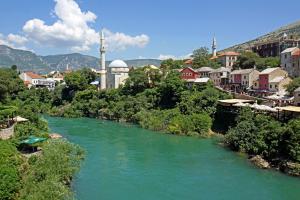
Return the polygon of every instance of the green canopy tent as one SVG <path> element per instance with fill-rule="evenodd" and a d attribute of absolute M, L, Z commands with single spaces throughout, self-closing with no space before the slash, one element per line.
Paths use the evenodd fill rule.
<path fill-rule="evenodd" d="M 32 147 L 32 150 L 35 151 L 37 150 L 37 148 L 36 144 L 42 142 L 46 141 L 48 139 L 46 138 L 38 137 L 34 136 L 30 136 L 26 139 L 21 141 L 20 144 L 23 145 L 29 146 Z"/>

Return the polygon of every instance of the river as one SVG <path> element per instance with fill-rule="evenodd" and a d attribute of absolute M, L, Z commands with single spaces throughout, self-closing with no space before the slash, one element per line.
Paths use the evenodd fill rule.
<path fill-rule="evenodd" d="M 83 200 L 187 200 L 211 199 L 216 200 L 232 200 L 236 199 L 247 200 L 300 200 L 300 179 L 288 176 L 275 171 L 257 169 L 243 156 L 220 147 L 214 139 L 203 139 L 175 136 L 145 130 L 133 125 L 90 119 L 67 119 L 46 117 L 52 132 L 58 132 L 71 141 L 85 148 L 87 155 L 80 171 L 74 181 L 73 186 L 77 199 Z"/>

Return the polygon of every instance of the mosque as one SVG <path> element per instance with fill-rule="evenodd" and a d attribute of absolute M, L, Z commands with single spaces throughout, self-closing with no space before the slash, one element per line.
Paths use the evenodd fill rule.
<path fill-rule="evenodd" d="M 122 60 L 115 60 L 110 63 L 107 69 L 105 64 L 106 62 L 105 55 L 106 51 L 105 46 L 105 39 L 103 31 L 101 32 L 100 41 L 101 44 L 100 49 L 100 59 L 101 57 L 100 66 L 100 72 L 99 70 L 100 76 L 100 88 L 101 90 L 110 89 L 115 89 L 119 88 L 120 85 L 124 85 L 125 82 L 128 77 L 129 69 L 128 65 Z"/>

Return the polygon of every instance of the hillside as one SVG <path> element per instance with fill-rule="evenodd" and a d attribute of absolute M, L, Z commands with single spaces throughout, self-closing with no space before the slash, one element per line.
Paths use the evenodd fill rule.
<path fill-rule="evenodd" d="M 99 68 L 99 59 L 95 57 L 91 56 L 85 55 L 78 53 L 59 55 L 39 56 L 32 52 L 22 50 L 14 49 L 4 45 L 0 45 L 0 67 L 9 67 L 16 64 L 21 71 L 27 71 L 31 70 L 36 72 L 43 73 L 48 72 L 54 70 L 65 70 L 68 64 L 72 69 L 77 69 L 85 67 L 95 68 Z M 136 59 L 132 60 L 124 60 L 130 66 L 137 67 L 147 65 L 154 65 L 159 66 L 162 61 L 155 59 Z M 107 60 L 106 65 L 107 65 L 111 62 Z"/>
<path fill-rule="evenodd" d="M 26 67 L 27 70 L 35 70 L 39 71 L 42 67 L 43 68 L 47 67 L 47 63 L 45 63 L 43 59 L 35 54 L 29 51 L 20 50 L 14 49 L 4 45 L 0 45 L 0 66 L 10 66 L 15 64 L 16 65 L 21 67 Z"/>
<path fill-rule="evenodd" d="M 221 51 L 235 50 L 233 51 L 247 50 L 257 43 L 258 43 L 275 40 L 280 39 L 285 33 L 289 36 L 293 36 L 300 37 L 300 21 L 293 23 L 286 26 L 284 26 L 276 30 L 266 34 L 253 40 L 248 41 L 244 43 L 238 44 L 223 50 Z"/>

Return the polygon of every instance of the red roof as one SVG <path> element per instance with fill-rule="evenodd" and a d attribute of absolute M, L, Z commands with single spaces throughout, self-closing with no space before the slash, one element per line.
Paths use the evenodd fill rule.
<path fill-rule="evenodd" d="M 298 49 L 298 50 L 292 53 L 292 57 L 300 57 L 300 49 Z"/>
<path fill-rule="evenodd" d="M 189 65 L 193 63 L 194 62 L 190 59 L 187 60 L 183 63 Z"/>
<path fill-rule="evenodd" d="M 227 52 L 225 52 L 219 55 L 219 57 L 226 56 L 239 56 L 240 54 L 240 53 L 229 51 Z"/>
<path fill-rule="evenodd" d="M 218 57 L 218 56 L 214 56 L 209 59 L 212 60 L 219 58 Z"/>
<path fill-rule="evenodd" d="M 32 78 L 33 79 L 39 79 L 43 78 L 43 77 L 39 75 L 32 72 L 26 72 L 26 75 Z"/>

